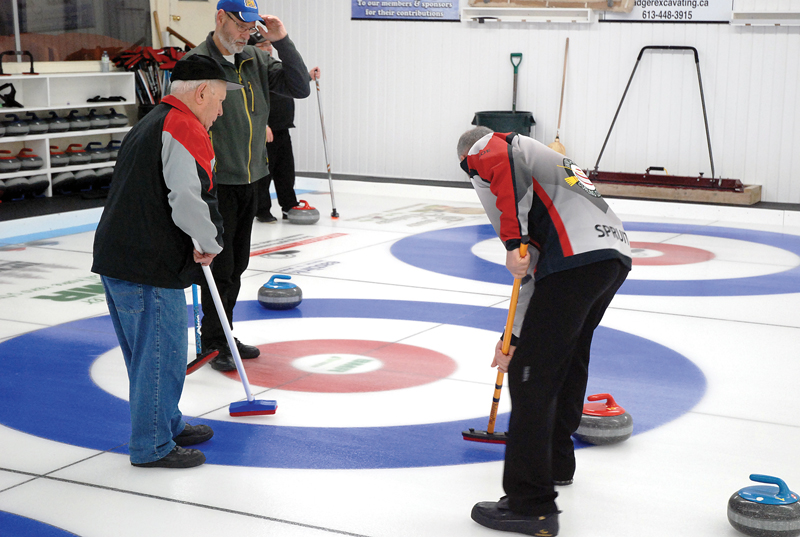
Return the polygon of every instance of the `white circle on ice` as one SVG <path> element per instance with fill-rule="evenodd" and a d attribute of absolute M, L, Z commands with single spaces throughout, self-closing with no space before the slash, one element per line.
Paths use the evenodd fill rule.
<path fill-rule="evenodd" d="M 313 373 L 336 375 L 340 375 L 364 373 L 378 370 L 382 368 L 383 364 L 380 360 L 366 356 L 350 354 L 317 354 L 302 357 L 297 359 L 292 362 L 292 367 L 306 372 Z"/>
<path fill-rule="evenodd" d="M 499 332 L 455 325 L 398 319 L 340 318 L 334 323 L 331 318 L 311 317 L 266 320 L 240 321 L 236 323 L 236 335 L 243 341 L 256 346 L 283 341 L 305 341 L 310 333 L 319 339 L 339 339 L 362 338 L 369 333 L 369 340 L 397 342 L 442 353 L 456 362 L 458 367 L 450 377 L 408 388 L 360 393 L 327 393 L 299 392 L 273 387 L 258 386 L 250 379 L 252 393 L 257 400 L 277 400 L 279 408 L 275 415 L 246 418 L 228 416 L 230 403 L 243 400 L 245 396 L 242 384 L 238 379 L 232 379 L 206 365 L 186 378 L 179 408 L 185 415 L 230 422 L 253 420 L 270 425 L 312 427 L 374 427 L 399 426 L 454 421 L 488 415 L 496 372 L 489 366 Z M 90 374 L 94 383 L 107 392 L 123 400 L 128 400 L 128 380 L 121 349 L 116 347 L 99 356 L 92 364 Z M 188 328 L 189 344 L 187 350 L 187 361 L 195 358 L 194 329 Z M 499 413 L 510 411 L 509 390 L 503 389 Z M 427 371 L 422 363 L 418 375 L 426 375 Z M 442 402 L 457 400 L 459 404 L 446 404 Z M 298 369 L 298 376 L 309 374 Z M 255 360 L 268 360 L 267 356 Z"/>

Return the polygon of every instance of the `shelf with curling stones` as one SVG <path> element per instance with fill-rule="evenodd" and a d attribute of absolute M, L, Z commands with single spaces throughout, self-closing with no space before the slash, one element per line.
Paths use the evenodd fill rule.
<path fill-rule="evenodd" d="M 619 406 L 609 393 L 591 395 L 586 398 L 593 403 L 585 403 L 580 424 L 574 435 L 577 439 L 591 444 L 600 445 L 612 444 L 624 441 L 632 435 L 633 427 L 633 419 L 623 408 Z"/>
<path fill-rule="evenodd" d="M 756 474 L 748 476 L 752 481 L 777 485 L 777 488 L 769 486 L 752 486 L 743 488 L 732 495 L 728 502 L 727 515 L 730 524 L 739 531 L 745 534 L 757 537 L 792 537 L 800 535 L 800 504 L 798 495 L 790 490 L 784 481 L 776 477 Z"/>
<path fill-rule="evenodd" d="M 0 201 L 9 201 L 26 197 L 36 197 L 42 194 L 47 190 L 49 183 L 46 175 L 42 174 L 40 170 L 44 163 L 43 159 L 32 152 L 32 148 L 24 148 L 15 155 L 9 150 L 0 150 Z"/>
<path fill-rule="evenodd" d="M 273 275 L 268 282 L 261 287 L 258 292 L 258 300 L 261 306 L 267 309 L 276 310 L 286 310 L 294 308 L 300 304 L 302 300 L 302 290 L 296 284 L 275 280 L 288 280 L 292 278 L 287 275 Z"/>
<path fill-rule="evenodd" d="M 319 211 L 315 208 L 311 206 L 304 200 L 299 200 L 299 204 L 288 211 L 287 216 L 288 221 L 293 224 L 306 225 L 313 224 L 319 221 L 320 217 Z"/>

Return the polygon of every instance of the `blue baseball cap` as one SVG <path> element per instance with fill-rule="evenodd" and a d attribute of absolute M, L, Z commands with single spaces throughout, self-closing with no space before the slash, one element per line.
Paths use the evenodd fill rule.
<path fill-rule="evenodd" d="M 227 12 L 232 13 L 244 22 L 257 22 L 263 20 L 259 14 L 256 0 L 220 0 L 217 5 L 217 10 L 221 9 Z"/>

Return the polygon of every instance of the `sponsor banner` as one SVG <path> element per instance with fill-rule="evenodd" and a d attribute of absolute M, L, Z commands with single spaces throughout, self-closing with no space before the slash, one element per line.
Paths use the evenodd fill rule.
<path fill-rule="evenodd" d="M 732 15 L 732 3 L 728 0 L 634 0 L 634 6 L 631 13 L 603 12 L 601 21 L 612 22 L 634 22 L 699 23 L 729 23 Z"/>
<path fill-rule="evenodd" d="M 444 1 L 434 0 L 352 0 L 351 20 L 405 20 L 428 21 L 460 21 L 459 0 Z"/>

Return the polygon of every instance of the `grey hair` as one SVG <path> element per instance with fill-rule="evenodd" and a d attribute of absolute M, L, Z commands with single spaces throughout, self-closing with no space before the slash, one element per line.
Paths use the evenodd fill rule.
<path fill-rule="evenodd" d="M 210 85 L 211 80 L 175 80 L 171 82 L 170 89 L 170 94 L 175 95 L 194 91 L 201 85 L 205 83 Z"/>
<path fill-rule="evenodd" d="M 457 148 L 459 158 L 468 153 L 472 146 L 479 140 L 488 134 L 495 132 L 484 126 L 478 126 L 467 131 L 459 137 Z"/>

